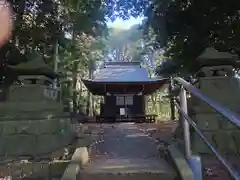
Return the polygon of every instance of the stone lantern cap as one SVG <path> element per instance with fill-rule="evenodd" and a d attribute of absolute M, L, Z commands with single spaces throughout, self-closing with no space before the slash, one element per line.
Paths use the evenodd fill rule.
<path fill-rule="evenodd" d="M 51 79 L 53 79 L 57 77 L 58 76 L 49 65 L 46 64 L 42 58 L 43 57 L 38 57 L 34 59 L 29 61 L 20 63 L 21 64 L 13 65 L 9 65 L 8 68 L 19 76 L 27 76 L 25 77 L 33 76 L 31 77 L 35 76 L 39 78 L 40 77 L 45 77 Z"/>
<path fill-rule="evenodd" d="M 238 64 L 238 56 L 235 54 L 234 54 L 227 52 L 221 52 L 217 50 L 212 47 L 208 47 L 210 48 L 206 48 L 202 54 L 197 58 L 198 63 L 200 64 L 200 68 L 207 66 L 215 66 L 230 65 L 234 67 L 240 66 Z"/>
<path fill-rule="evenodd" d="M 199 69 L 196 75 L 200 77 L 208 77 L 223 76 L 221 77 L 229 76 L 233 76 L 233 68 L 237 68 L 239 66 L 238 63 L 238 56 L 235 54 L 234 54 L 227 52 L 220 52 L 215 49 L 211 47 L 207 48 L 206 48 L 204 52 L 197 58 L 197 60 L 199 64 Z"/>

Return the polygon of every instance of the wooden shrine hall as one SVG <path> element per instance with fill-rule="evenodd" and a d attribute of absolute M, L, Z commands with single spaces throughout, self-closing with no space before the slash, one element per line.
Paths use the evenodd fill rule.
<path fill-rule="evenodd" d="M 104 64 L 104 66 L 98 69 L 94 74 L 92 79 L 83 79 L 83 82 L 90 92 L 94 95 L 104 96 L 104 100 L 100 106 L 100 114 L 96 120 L 102 122 L 130 121 L 131 122 L 150 122 L 155 121 L 156 115 L 147 115 L 145 112 L 145 95 L 148 95 L 154 92 L 158 89 L 162 87 L 167 81 L 167 79 L 149 79 L 148 73 L 146 69 L 140 65 L 140 62 L 109 62 Z"/>

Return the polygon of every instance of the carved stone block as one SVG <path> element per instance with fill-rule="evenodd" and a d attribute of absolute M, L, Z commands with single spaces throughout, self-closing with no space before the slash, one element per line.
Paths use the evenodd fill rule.
<path fill-rule="evenodd" d="M 192 117 L 196 123 L 203 133 L 207 138 L 219 152 L 226 154 L 235 154 L 240 152 L 239 130 L 233 125 L 224 117 L 210 107 L 209 105 L 195 97 L 191 97 L 189 101 L 189 107 L 193 112 Z M 222 76 L 218 77 L 204 77 L 200 78 L 199 83 L 199 90 L 206 96 L 220 104 L 236 113 L 240 113 L 239 101 L 240 103 L 239 84 L 239 80 L 233 77 Z M 192 141 L 192 145 L 195 153 L 211 153 L 207 147 L 198 136 L 196 132 L 193 132 Z"/>
<path fill-rule="evenodd" d="M 206 114 L 196 114 L 195 119 L 196 122 L 199 128 L 204 131 L 214 131 L 219 129 L 219 116 L 216 114 L 204 113 Z"/>

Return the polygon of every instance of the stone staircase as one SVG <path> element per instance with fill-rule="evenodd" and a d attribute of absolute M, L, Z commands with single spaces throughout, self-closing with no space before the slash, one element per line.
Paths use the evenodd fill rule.
<path fill-rule="evenodd" d="M 175 179 L 176 175 L 175 171 L 172 168 L 164 159 L 160 158 L 156 147 L 153 141 L 134 124 L 118 124 L 108 129 L 104 133 L 103 142 L 95 146 L 92 151 L 92 155 L 90 155 L 90 163 L 83 169 L 81 171 L 79 179 L 86 180 L 143 180 L 171 180 Z"/>

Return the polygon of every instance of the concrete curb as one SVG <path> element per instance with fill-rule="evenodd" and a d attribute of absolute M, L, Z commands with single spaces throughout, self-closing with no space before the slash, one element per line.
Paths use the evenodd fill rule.
<path fill-rule="evenodd" d="M 89 162 L 89 153 L 87 147 L 79 147 L 81 148 L 77 148 L 74 153 L 71 160 L 62 176 L 61 180 L 77 180 L 81 169 Z"/>
<path fill-rule="evenodd" d="M 169 145 L 167 149 L 168 151 L 169 159 L 171 162 L 173 166 L 177 172 L 179 177 L 183 180 L 194 180 L 194 175 L 192 170 L 189 165 L 184 156 L 179 150 L 179 149 L 176 144 L 171 144 L 173 145 Z"/>

